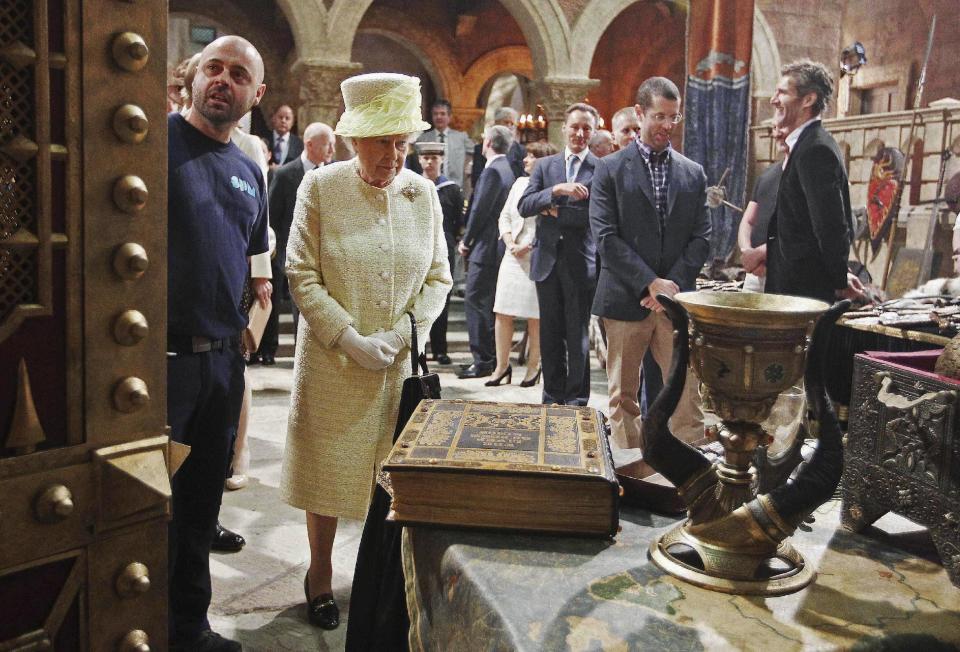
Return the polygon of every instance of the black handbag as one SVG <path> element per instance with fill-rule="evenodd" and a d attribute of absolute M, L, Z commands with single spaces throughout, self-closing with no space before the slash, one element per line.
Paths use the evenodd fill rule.
<path fill-rule="evenodd" d="M 391 496 L 381 484 L 377 482 L 361 536 L 351 593 L 345 649 L 349 652 L 368 652 L 384 650 L 407 650 L 410 621 L 407 610 L 401 555 L 401 526 L 385 521 L 390 509 Z M 439 376 L 428 369 L 425 355 L 419 355 L 418 337 L 414 316 L 408 311 L 411 323 L 411 376 L 405 379 L 402 386 L 398 417 L 393 438 L 394 443 L 422 399 L 440 399 L 441 391 Z"/>

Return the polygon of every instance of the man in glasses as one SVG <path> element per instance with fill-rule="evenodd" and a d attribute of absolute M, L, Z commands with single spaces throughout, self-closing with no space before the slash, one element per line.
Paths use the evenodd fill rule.
<path fill-rule="evenodd" d="M 598 162 L 590 200 L 590 221 L 600 255 L 601 269 L 592 312 L 602 318 L 607 336 L 607 369 L 611 427 L 614 441 L 621 448 L 639 448 L 641 419 L 638 398 L 641 361 L 649 348 L 664 376 L 670 365 L 673 347 L 673 326 L 656 297 L 695 289 L 695 280 L 709 253 L 710 220 L 706 211 L 706 177 L 702 167 L 672 149 L 671 139 L 681 119 L 679 90 L 673 82 L 660 76 L 645 80 L 638 90 L 635 108 L 640 127 L 638 138 L 631 144 Z M 671 420 L 671 431 L 686 442 L 703 438 L 702 414 L 696 382 L 687 381 L 681 401 Z"/>

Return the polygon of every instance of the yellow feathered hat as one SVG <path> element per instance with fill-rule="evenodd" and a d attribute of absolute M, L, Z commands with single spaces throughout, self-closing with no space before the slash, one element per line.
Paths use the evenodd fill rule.
<path fill-rule="evenodd" d="M 421 105 L 420 78 L 392 73 L 371 73 L 351 77 L 340 83 L 346 109 L 338 121 L 335 132 L 338 136 L 362 138 L 389 135 L 414 133 L 428 129 L 432 126 L 421 119 Z"/>

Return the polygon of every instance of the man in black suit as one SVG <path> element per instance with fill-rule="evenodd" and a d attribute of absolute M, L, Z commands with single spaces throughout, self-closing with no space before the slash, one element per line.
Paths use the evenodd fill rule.
<path fill-rule="evenodd" d="M 526 148 L 517 139 L 517 134 L 516 130 L 518 117 L 517 111 L 510 107 L 501 107 L 494 113 L 494 124 L 508 127 L 514 139 L 506 155 L 512 170 L 517 178 L 524 176 L 524 165 L 523 160 L 526 155 Z M 474 149 L 471 176 L 471 188 L 475 188 L 480 176 L 487 162 L 483 154 L 482 144 L 477 144 Z"/>
<path fill-rule="evenodd" d="M 563 131 L 567 144 L 563 153 L 539 159 L 532 173 L 530 182 L 519 203 L 519 213 L 526 217 L 537 215 L 536 237 L 531 258 L 530 278 L 536 282 L 541 326 L 541 361 L 544 383 L 542 401 L 546 404 L 587 405 L 590 391 L 590 375 L 588 330 L 591 304 L 596 282 L 596 249 L 588 218 L 588 201 L 595 168 L 600 160 L 588 151 L 588 143 L 598 123 L 598 112 L 590 105 L 575 102 L 566 109 Z"/>
<path fill-rule="evenodd" d="M 645 80 L 638 90 L 635 109 L 640 125 L 640 136 L 631 144 L 600 161 L 594 180 L 590 204 L 590 223 L 600 251 L 601 269 L 593 310 L 603 321 L 607 336 L 607 373 L 612 436 L 620 448 L 637 448 L 640 444 L 641 415 L 637 400 L 641 362 L 649 347 L 662 373 L 667 372 L 673 352 L 673 326 L 656 297 L 661 293 L 671 297 L 679 291 L 695 290 L 695 280 L 709 253 L 710 222 L 706 209 L 706 176 L 702 167 L 672 149 L 670 140 L 681 119 L 679 90 L 673 82 L 660 76 Z M 702 413 L 698 398 L 697 383 L 688 378 L 681 401 L 671 420 L 671 430 L 680 438 L 690 442 L 703 437 Z"/>
<path fill-rule="evenodd" d="M 847 263 L 853 232 L 848 180 L 841 153 L 835 141 L 821 125 L 821 115 L 832 97 L 833 80 L 829 70 L 822 64 L 805 59 L 783 66 L 775 92 L 770 101 L 774 108 L 774 125 L 786 131 L 787 160 L 780 181 L 775 213 L 770 221 L 767 244 L 767 292 L 815 298 L 831 304 L 838 297 L 852 298 L 861 294 L 864 288 L 857 278 L 848 272 Z"/>
<path fill-rule="evenodd" d="M 473 362 L 457 375 L 462 378 L 478 378 L 490 376 L 495 366 L 494 316 L 493 308 L 497 278 L 504 247 L 499 238 L 498 220 L 515 178 L 505 155 L 512 141 L 512 134 L 508 128 L 496 125 L 489 128 L 485 134 L 484 148 L 488 163 L 476 186 L 467 221 L 466 230 L 457 250 L 468 262 L 465 295 L 465 313 Z"/>
<path fill-rule="evenodd" d="M 332 129 L 324 123 L 317 122 L 309 125 L 304 132 L 305 148 L 295 159 L 276 169 L 269 187 L 269 201 L 270 219 L 276 235 L 276 252 L 271 262 L 275 297 L 288 297 L 286 278 L 284 270 L 287 245 L 298 189 L 305 174 L 313 169 L 330 163 L 334 158 L 335 136 Z M 279 340 L 279 301 L 274 301 L 274 308 L 264 332 L 258 352 L 260 361 L 264 364 L 273 364 Z M 299 319 L 299 312 L 295 304 L 291 302 L 294 321 L 294 332 L 296 335 Z"/>
<path fill-rule="evenodd" d="M 303 151 L 304 143 L 296 134 L 291 131 L 294 123 L 294 114 L 291 106 L 283 104 L 277 108 L 271 118 L 273 128 L 268 139 L 268 143 L 271 153 L 271 169 L 275 168 L 297 159 Z"/>

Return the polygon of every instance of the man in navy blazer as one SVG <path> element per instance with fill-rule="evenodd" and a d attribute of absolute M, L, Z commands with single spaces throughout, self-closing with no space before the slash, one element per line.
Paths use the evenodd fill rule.
<path fill-rule="evenodd" d="M 590 223 L 599 248 L 601 269 L 592 312 L 602 318 L 607 336 L 607 365 L 610 417 L 613 439 L 622 448 L 637 448 L 640 444 L 641 411 L 637 401 L 641 363 L 648 347 L 665 377 L 672 357 L 673 326 L 656 297 L 662 293 L 672 297 L 676 292 L 694 290 L 696 278 L 709 253 L 710 222 L 706 209 L 706 176 L 702 167 L 671 148 L 670 138 L 681 119 L 679 90 L 674 83 L 664 77 L 652 77 L 639 87 L 635 109 L 640 123 L 639 139 L 600 161 L 594 178 L 590 204 Z M 671 429 L 680 439 L 695 440 L 703 437 L 702 415 L 696 381 L 689 374 L 682 399 L 671 421 Z"/>
<path fill-rule="evenodd" d="M 506 155 L 512 141 L 512 134 L 508 128 L 496 125 L 486 130 L 484 148 L 488 163 L 480 177 L 472 199 L 465 232 L 457 250 L 468 262 L 465 292 L 465 314 L 473 363 L 457 375 L 462 378 L 479 378 L 491 375 L 496 363 L 493 308 L 498 274 L 504 247 L 499 239 L 498 220 L 515 178 Z"/>
<path fill-rule="evenodd" d="M 566 108 L 563 129 L 566 145 L 563 153 L 539 159 L 532 173 L 530 182 L 519 203 L 519 213 L 526 217 L 537 215 L 536 239 L 532 251 L 530 277 L 536 284 L 540 314 L 541 360 L 544 382 L 542 400 L 544 404 L 586 405 L 590 395 L 590 376 L 588 331 L 591 304 L 596 282 L 596 249 L 590 227 L 588 213 L 590 187 L 598 160 L 588 149 L 588 143 L 597 126 L 598 116 L 595 107 L 582 103 L 575 103 Z"/>

